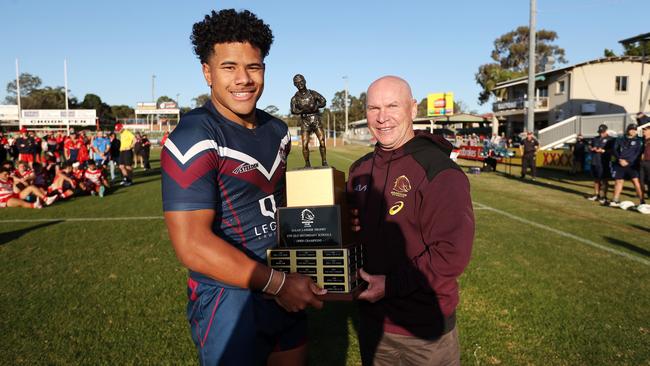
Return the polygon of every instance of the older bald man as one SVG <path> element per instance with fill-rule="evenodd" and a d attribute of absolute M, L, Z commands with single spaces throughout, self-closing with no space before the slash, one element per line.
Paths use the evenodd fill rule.
<path fill-rule="evenodd" d="M 455 313 L 459 298 L 458 279 L 469 262 L 474 233 L 474 220 L 468 179 L 462 171 L 449 157 L 453 146 L 444 139 L 426 132 L 413 130 L 413 121 L 417 112 L 417 103 L 407 82 L 395 76 L 385 76 L 372 83 L 367 92 L 367 113 L 368 128 L 377 141 L 374 151 L 361 158 L 350 167 L 348 189 L 354 209 L 353 229 L 359 231 L 360 241 L 365 244 L 366 260 L 360 275 L 369 285 L 359 296 L 360 322 L 360 346 L 363 365 L 460 365 L 460 356 Z"/>

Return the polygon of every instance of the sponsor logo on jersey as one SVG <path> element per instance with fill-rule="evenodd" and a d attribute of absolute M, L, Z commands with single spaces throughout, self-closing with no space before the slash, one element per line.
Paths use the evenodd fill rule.
<path fill-rule="evenodd" d="M 239 174 L 248 172 L 257 169 L 259 165 L 259 163 L 255 163 L 251 164 L 247 163 L 243 163 L 234 169 L 232 173 L 235 174 Z"/>
<path fill-rule="evenodd" d="M 391 192 L 391 195 L 402 198 L 406 197 L 408 193 L 411 189 L 411 184 L 408 178 L 404 175 L 402 175 L 395 180 L 393 188 Z"/>
<path fill-rule="evenodd" d="M 389 213 L 391 216 L 395 215 L 401 211 L 404 206 L 404 202 L 403 201 L 399 201 L 389 208 Z"/>
<path fill-rule="evenodd" d="M 367 189 L 367 185 L 364 185 L 358 184 L 354 187 L 354 191 L 361 192 L 365 192 Z"/>

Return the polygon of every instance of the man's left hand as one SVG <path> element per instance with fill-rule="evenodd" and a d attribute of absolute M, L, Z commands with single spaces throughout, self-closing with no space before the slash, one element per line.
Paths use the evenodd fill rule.
<path fill-rule="evenodd" d="M 386 275 L 371 275 L 366 272 L 362 269 L 359 269 L 359 274 L 363 280 L 367 282 L 368 286 L 366 290 L 359 294 L 358 299 L 361 300 L 365 300 L 374 303 L 384 298 L 385 294 L 385 287 Z"/>

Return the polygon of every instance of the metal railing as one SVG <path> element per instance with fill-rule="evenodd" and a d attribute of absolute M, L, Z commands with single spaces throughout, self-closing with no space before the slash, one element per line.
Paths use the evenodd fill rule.
<path fill-rule="evenodd" d="M 551 149 L 557 146 L 573 140 L 579 133 L 586 137 L 593 137 L 597 135 L 598 127 L 602 124 L 607 125 L 608 130 L 617 134 L 621 134 L 629 124 L 636 123 L 635 115 L 622 113 L 620 114 L 594 115 L 586 116 L 574 116 L 545 128 L 538 132 L 538 141 L 542 150 Z"/>

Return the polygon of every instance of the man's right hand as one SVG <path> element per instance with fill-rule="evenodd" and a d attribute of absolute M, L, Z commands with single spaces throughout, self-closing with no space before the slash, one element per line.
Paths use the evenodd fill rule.
<path fill-rule="evenodd" d="M 285 283 L 275 299 L 277 303 L 289 312 L 297 312 L 303 310 L 308 306 L 313 306 L 314 308 L 321 309 L 324 303 L 315 296 L 327 294 L 327 290 L 322 289 L 315 284 L 312 279 L 304 275 L 296 273 L 291 273 L 286 275 Z"/>

